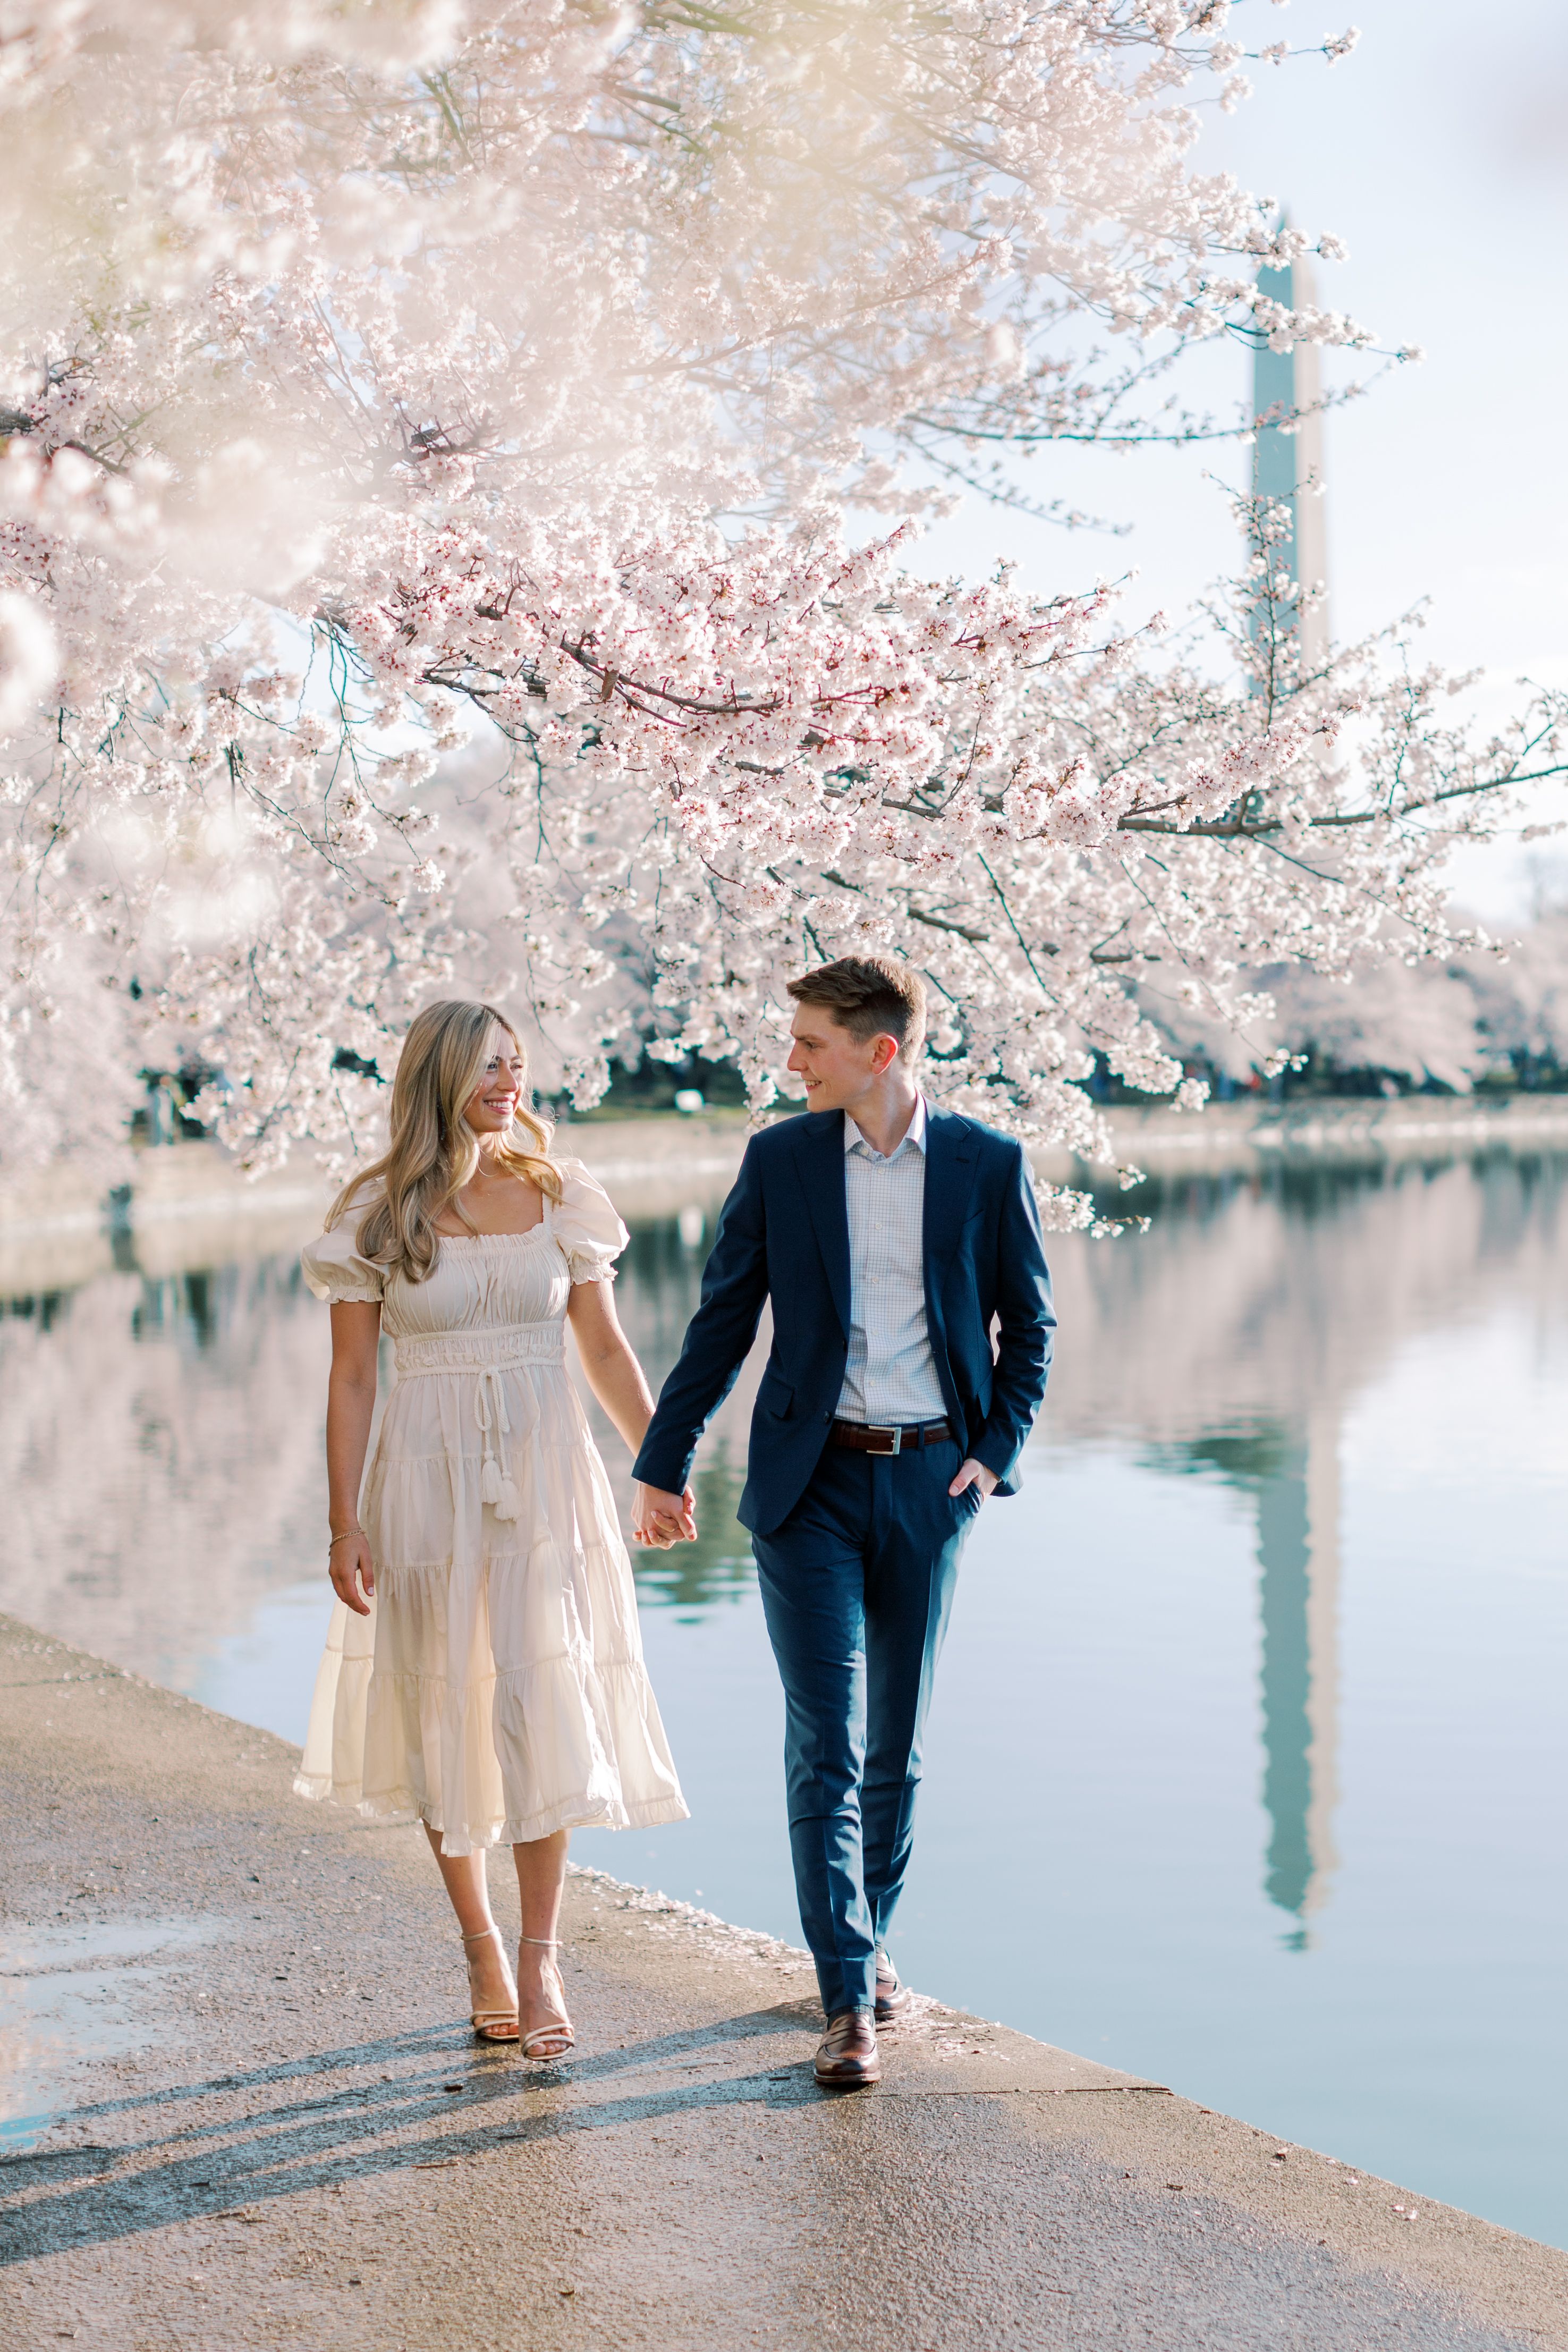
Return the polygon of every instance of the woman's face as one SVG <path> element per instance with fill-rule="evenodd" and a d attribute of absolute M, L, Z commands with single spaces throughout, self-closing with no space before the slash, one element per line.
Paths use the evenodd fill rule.
<path fill-rule="evenodd" d="M 477 1136 L 505 1134 L 510 1128 L 521 1097 L 526 1066 L 516 1043 L 507 1032 L 497 1027 L 492 1031 L 487 1062 L 476 1089 L 465 1107 L 464 1117 L 470 1129 Z"/>

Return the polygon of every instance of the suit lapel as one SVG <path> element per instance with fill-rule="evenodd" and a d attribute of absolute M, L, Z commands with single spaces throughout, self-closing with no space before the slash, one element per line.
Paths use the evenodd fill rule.
<path fill-rule="evenodd" d="M 827 1275 L 833 1305 L 847 1339 L 851 1323 L 852 1296 L 843 1149 L 843 1113 L 806 1114 L 799 1122 L 800 1133 L 797 1148 L 797 1164 L 810 1218 Z"/>
<path fill-rule="evenodd" d="M 928 1114 L 923 1222 L 924 1263 L 928 1321 L 934 1332 L 943 1328 L 940 1308 L 942 1277 L 957 1244 L 969 1207 L 979 1160 L 967 1123 L 956 1116 L 933 1109 Z"/>

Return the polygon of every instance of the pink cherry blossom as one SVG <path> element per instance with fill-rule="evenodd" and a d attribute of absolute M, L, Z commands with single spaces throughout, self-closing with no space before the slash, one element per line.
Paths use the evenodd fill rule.
<path fill-rule="evenodd" d="M 1238 516 L 1255 557 L 1195 625 L 1128 635 L 1104 583 L 1052 597 L 923 572 L 916 518 L 964 490 L 1019 495 L 998 458 L 1056 443 L 1207 436 L 1166 383 L 1192 341 L 1374 346 L 1343 313 L 1270 301 L 1257 273 L 1334 239 L 1284 226 L 1232 181 L 1192 167 L 1197 96 L 1241 97 L 1226 6 L 1176 0 L 1024 8 L 1018 0 L 849 0 L 829 11 L 744 0 L 716 19 L 588 0 L 304 0 L 241 15 L 211 0 L 31 0 L 0 41 L 0 183 L 9 205 L 0 362 L 0 803 L 7 889 L 0 1066 L 12 1157 L 112 1140 L 125 1107 L 113 1086 L 83 1129 L 71 1052 L 128 1070 L 201 1060 L 225 1073 L 204 1103 L 250 1162 L 368 1142 L 401 1032 L 414 1006 L 446 986 L 509 989 L 536 1031 L 543 1077 L 591 1103 L 617 1054 L 733 1055 L 759 1109 L 782 1073 L 786 976 L 811 958 L 889 944 L 921 965 L 938 1012 L 934 1090 L 1004 1125 L 1093 1147 L 1092 1056 L 1151 1092 L 1183 1084 L 1158 1023 L 1163 1000 L 1240 1033 L 1265 1015 L 1248 972 L 1272 963 L 1342 977 L 1364 960 L 1446 948 L 1442 860 L 1561 762 L 1561 699 L 1541 695 L 1495 740 L 1471 740 L 1398 630 L 1304 668 L 1279 516 Z"/>

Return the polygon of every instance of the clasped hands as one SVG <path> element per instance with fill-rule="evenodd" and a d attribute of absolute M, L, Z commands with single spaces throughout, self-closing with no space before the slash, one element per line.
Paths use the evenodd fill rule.
<path fill-rule="evenodd" d="M 689 1485 L 679 1496 L 640 1482 L 635 1485 L 632 1518 L 634 1540 L 644 1546 L 666 1549 L 677 1542 L 695 1541 L 695 1496 Z"/>

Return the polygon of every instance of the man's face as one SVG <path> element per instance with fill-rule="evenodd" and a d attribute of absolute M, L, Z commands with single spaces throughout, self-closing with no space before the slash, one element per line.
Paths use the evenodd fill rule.
<path fill-rule="evenodd" d="M 897 1041 L 884 1032 L 862 1043 L 822 1005 L 802 1004 L 798 1007 L 791 1026 L 793 1044 L 786 1066 L 804 1083 L 808 1110 L 823 1111 L 843 1108 L 863 1096 L 866 1089 L 896 1059 Z"/>

